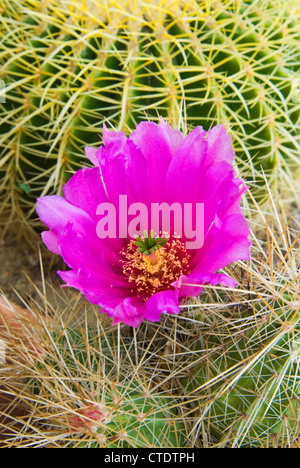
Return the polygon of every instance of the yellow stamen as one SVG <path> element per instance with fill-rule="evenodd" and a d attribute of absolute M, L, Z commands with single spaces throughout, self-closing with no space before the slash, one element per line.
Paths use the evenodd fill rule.
<path fill-rule="evenodd" d="M 184 244 L 178 239 L 174 239 L 168 241 L 163 247 L 149 255 L 145 255 L 138 251 L 131 240 L 126 248 L 120 253 L 125 257 L 121 261 L 123 265 L 123 273 L 128 277 L 128 281 L 134 284 L 138 296 L 146 300 L 152 295 L 157 292 L 169 289 L 171 283 L 177 280 L 182 274 L 187 275 L 190 271 L 189 266 L 190 256 L 186 251 Z"/>

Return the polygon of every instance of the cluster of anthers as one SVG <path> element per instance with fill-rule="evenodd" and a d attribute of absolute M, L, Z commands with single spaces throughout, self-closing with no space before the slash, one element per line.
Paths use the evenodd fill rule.
<path fill-rule="evenodd" d="M 188 275 L 190 272 L 189 264 L 190 258 L 183 243 L 177 238 L 170 239 L 166 237 L 153 237 L 153 232 L 151 229 L 149 237 L 145 230 L 143 237 L 136 237 L 136 240 L 131 240 L 125 249 L 121 252 L 124 275 L 128 277 L 128 281 L 134 284 L 135 288 L 131 292 L 136 292 L 139 297 L 146 301 L 149 297 L 158 292 L 169 289 L 171 283 L 175 281 L 182 275 Z"/>

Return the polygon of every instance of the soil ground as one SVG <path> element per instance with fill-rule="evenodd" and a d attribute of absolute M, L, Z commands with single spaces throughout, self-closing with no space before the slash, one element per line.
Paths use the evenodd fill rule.
<path fill-rule="evenodd" d="M 10 300 L 22 305 L 21 297 L 26 300 L 30 298 L 37 300 L 39 295 L 37 290 L 42 291 L 43 283 L 43 274 L 47 282 L 48 280 L 56 288 L 61 288 L 61 281 L 56 272 L 63 266 L 59 264 L 59 259 L 49 255 L 41 241 L 34 249 L 31 249 L 25 244 L 12 239 L 7 234 L 5 235 L 0 231 L 0 294 L 2 293 Z M 39 248 L 42 255 L 42 269 L 40 263 Z"/>

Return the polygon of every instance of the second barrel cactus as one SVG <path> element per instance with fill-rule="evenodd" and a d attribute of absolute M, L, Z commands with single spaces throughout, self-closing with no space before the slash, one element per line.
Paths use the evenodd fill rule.
<path fill-rule="evenodd" d="M 26 205 L 26 213 L 33 212 L 35 198 L 46 193 L 58 193 L 74 168 L 82 164 L 85 145 L 99 145 L 103 122 L 129 133 L 141 119 L 163 117 L 173 125 L 183 128 L 201 125 L 207 130 L 216 123 L 224 123 L 231 134 L 242 173 L 253 186 L 259 187 L 262 166 L 267 173 L 288 179 L 299 166 L 299 129 L 300 125 L 299 80 L 300 61 L 299 32 L 299 11 L 292 2 L 261 0 L 243 2 L 230 0 L 204 2 L 183 0 L 139 3 L 121 0 L 117 2 L 52 0 L 41 2 L 30 0 L 2 0 L 0 12 L 0 78 L 4 84 L 5 100 L 0 103 L 0 155 L 2 208 L 16 212 L 21 205 Z"/>

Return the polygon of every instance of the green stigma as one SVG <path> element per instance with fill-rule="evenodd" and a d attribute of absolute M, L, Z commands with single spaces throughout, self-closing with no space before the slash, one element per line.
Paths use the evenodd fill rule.
<path fill-rule="evenodd" d="M 143 234 L 144 234 L 144 238 L 143 238 L 136 236 L 135 237 L 136 240 L 132 242 L 138 247 L 137 250 L 138 251 L 145 255 L 150 255 L 159 249 L 164 246 L 169 239 L 167 238 L 158 237 L 154 238 L 153 235 L 153 230 L 150 231 L 150 235 L 148 237 L 148 233 L 147 233 L 146 229 Z"/>

